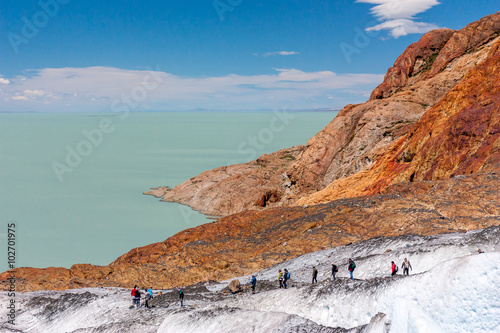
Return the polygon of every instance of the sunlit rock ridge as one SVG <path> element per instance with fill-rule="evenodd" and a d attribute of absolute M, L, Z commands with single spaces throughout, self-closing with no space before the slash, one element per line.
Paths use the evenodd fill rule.
<path fill-rule="evenodd" d="M 380 192 L 389 183 L 413 180 L 433 180 L 496 168 L 498 119 L 499 60 L 498 45 L 500 30 L 500 12 L 471 23 L 461 30 L 439 29 L 423 35 L 421 39 L 407 48 L 388 71 L 382 84 L 373 91 L 368 102 L 357 105 L 348 105 L 322 130 L 303 146 L 297 146 L 266 155 L 248 163 L 223 167 L 204 172 L 171 189 L 164 187 L 147 192 L 168 201 L 180 202 L 206 214 L 224 216 L 245 210 L 319 202 Z M 404 175 L 395 177 L 400 168 L 406 169 Z M 379 183 L 374 185 L 373 174 Z M 428 140 L 429 133 L 433 133 L 432 140 Z M 320 194 L 314 197 L 316 192 L 326 190 Z M 455 156 L 459 149 L 462 156 Z M 411 168 L 403 163 L 411 163 Z"/>

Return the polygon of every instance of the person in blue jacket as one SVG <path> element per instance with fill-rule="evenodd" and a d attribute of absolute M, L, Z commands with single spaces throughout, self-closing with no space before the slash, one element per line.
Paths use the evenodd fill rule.
<path fill-rule="evenodd" d="M 252 275 L 251 284 L 252 294 L 255 294 L 256 283 L 257 281 L 255 275 Z"/>
<path fill-rule="evenodd" d="M 290 278 L 290 274 L 287 269 L 284 269 L 284 279 L 283 284 L 285 289 L 287 289 L 287 282 Z"/>

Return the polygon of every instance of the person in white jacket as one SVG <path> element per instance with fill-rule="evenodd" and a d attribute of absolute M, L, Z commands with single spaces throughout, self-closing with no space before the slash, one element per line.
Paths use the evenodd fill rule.
<path fill-rule="evenodd" d="M 408 258 L 404 258 L 404 260 L 401 266 L 403 269 L 403 275 L 409 275 L 409 269 L 413 270 L 412 269 L 412 267 L 410 263 L 407 259 Z"/>

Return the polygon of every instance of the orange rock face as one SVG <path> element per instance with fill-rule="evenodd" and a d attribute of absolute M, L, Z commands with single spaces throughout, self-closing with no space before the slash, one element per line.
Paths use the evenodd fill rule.
<path fill-rule="evenodd" d="M 379 193 L 391 184 L 421 180 L 435 180 L 481 172 L 499 172 L 500 166 L 500 39 L 496 38 L 484 62 L 476 66 L 437 104 L 423 115 L 408 134 L 398 140 L 377 162 L 370 170 L 332 183 L 323 190 L 301 199 L 298 203 L 303 204 L 318 203 L 345 197 Z"/>
<path fill-rule="evenodd" d="M 433 65 L 434 60 L 448 41 L 455 31 L 448 29 L 438 29 L 425 34 L 419 41 L 409 46 L 402 55 L 397 58 L 393 67 L 391 67 L 385 75 L 384 82 L 380 85 L 371 93 L 370 100 L 389 97 L 407 84 L 410 77 L 418 75 L 419 72 L 424 71 Z"/>
<path fill-rule="evenodd" d="M 392 149 L 392 145 L 404 136 L 422 116 L 448 94 L 464 77 L 467 73 L 491 56 L 491 50 L 500 32 L 500 13 L 496 13 L 471 24 L 459 31 L 441 29 L 427 33 L 417 42 L 409 46 L 388 71 L 383 83 L 375 89 L 370 100 L 363 104 L 346 106 L 325 128 L 307 142 L 305 147 L 293 147 L 288 161 L 283 161 L 283 150 L 260 158 L 271 162 L 266 164 L 253 161 L 243 164 L 207 171 L 164 193 L 163 200 L 182 203 L 210 215 L 224 216 L 248 209 L 258 209 L 302 204 L 308 197 L 334 183 L 335 191 L 339 190 L 349 196 L 358 195 L 365 188 L 358 188 L 353 191 L 342 185 L 347 177 L 359 178 L 379 161 L 380 157 Z M 148 192 L 161 196 L 162 191 Z M 328 196 L 317 193 L 328 200 Z M 398 164 L 395 168 L 403 167 Z"/>

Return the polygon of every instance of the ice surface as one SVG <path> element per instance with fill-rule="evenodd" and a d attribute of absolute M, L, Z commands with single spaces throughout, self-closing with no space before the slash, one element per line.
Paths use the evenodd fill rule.
<path fill-rule="evenodd" d="M 25 332 L 190 332 L 352 332 L 366 333 L 467 332 L 500 332 L 500 226 L 479 231 L 436 236 L 406 236 L 390 238 L 378 238 L 359 243 L 311 253 L 256 273 L 257 279 L 257 293 L 253 295 L 248 293 L 224 296 L 222 290 L 228 283 L 212 283 L 186 294 L 186 307 L 181 307 L 173 302 L 151 309 L 128 309 L 131 303 L 129 290 L 117 288 L 90 288 L 60 292 L 42 291 L 16 295 L 18 310 L 15 326 L 1 322 L 0 332 L 10 332 L 15 329 Z M 401 276 L 402 269 L 396 277 L 389 276 L 391 259 L 399 265 L 406 256 L 414 267 L 409 276 Z M 286 267 L 292 276 L 288 289 L 278 289 L 277 272 Z M 357 264 L 354 281 L 348 280 L 347 261 L 351 257 Z M 339 266 L 338 280 L 333 283 L 330 274 L 332 261 Z M 312 265 L 319 269 L 318 284 L 311 285 Z M 0 304 L 7 304 L 9 299 L 6 293 L 0 293 Z M 249 283 L 250 275 L 237 278 L 243 283 Z M 7 309 L 2 305 L 0 315 L 6 319 Z M 486 253 L 478 254 L 477 248 L 483 249 Z M 164 291 L 165 297 L 173 295 Z"/>

